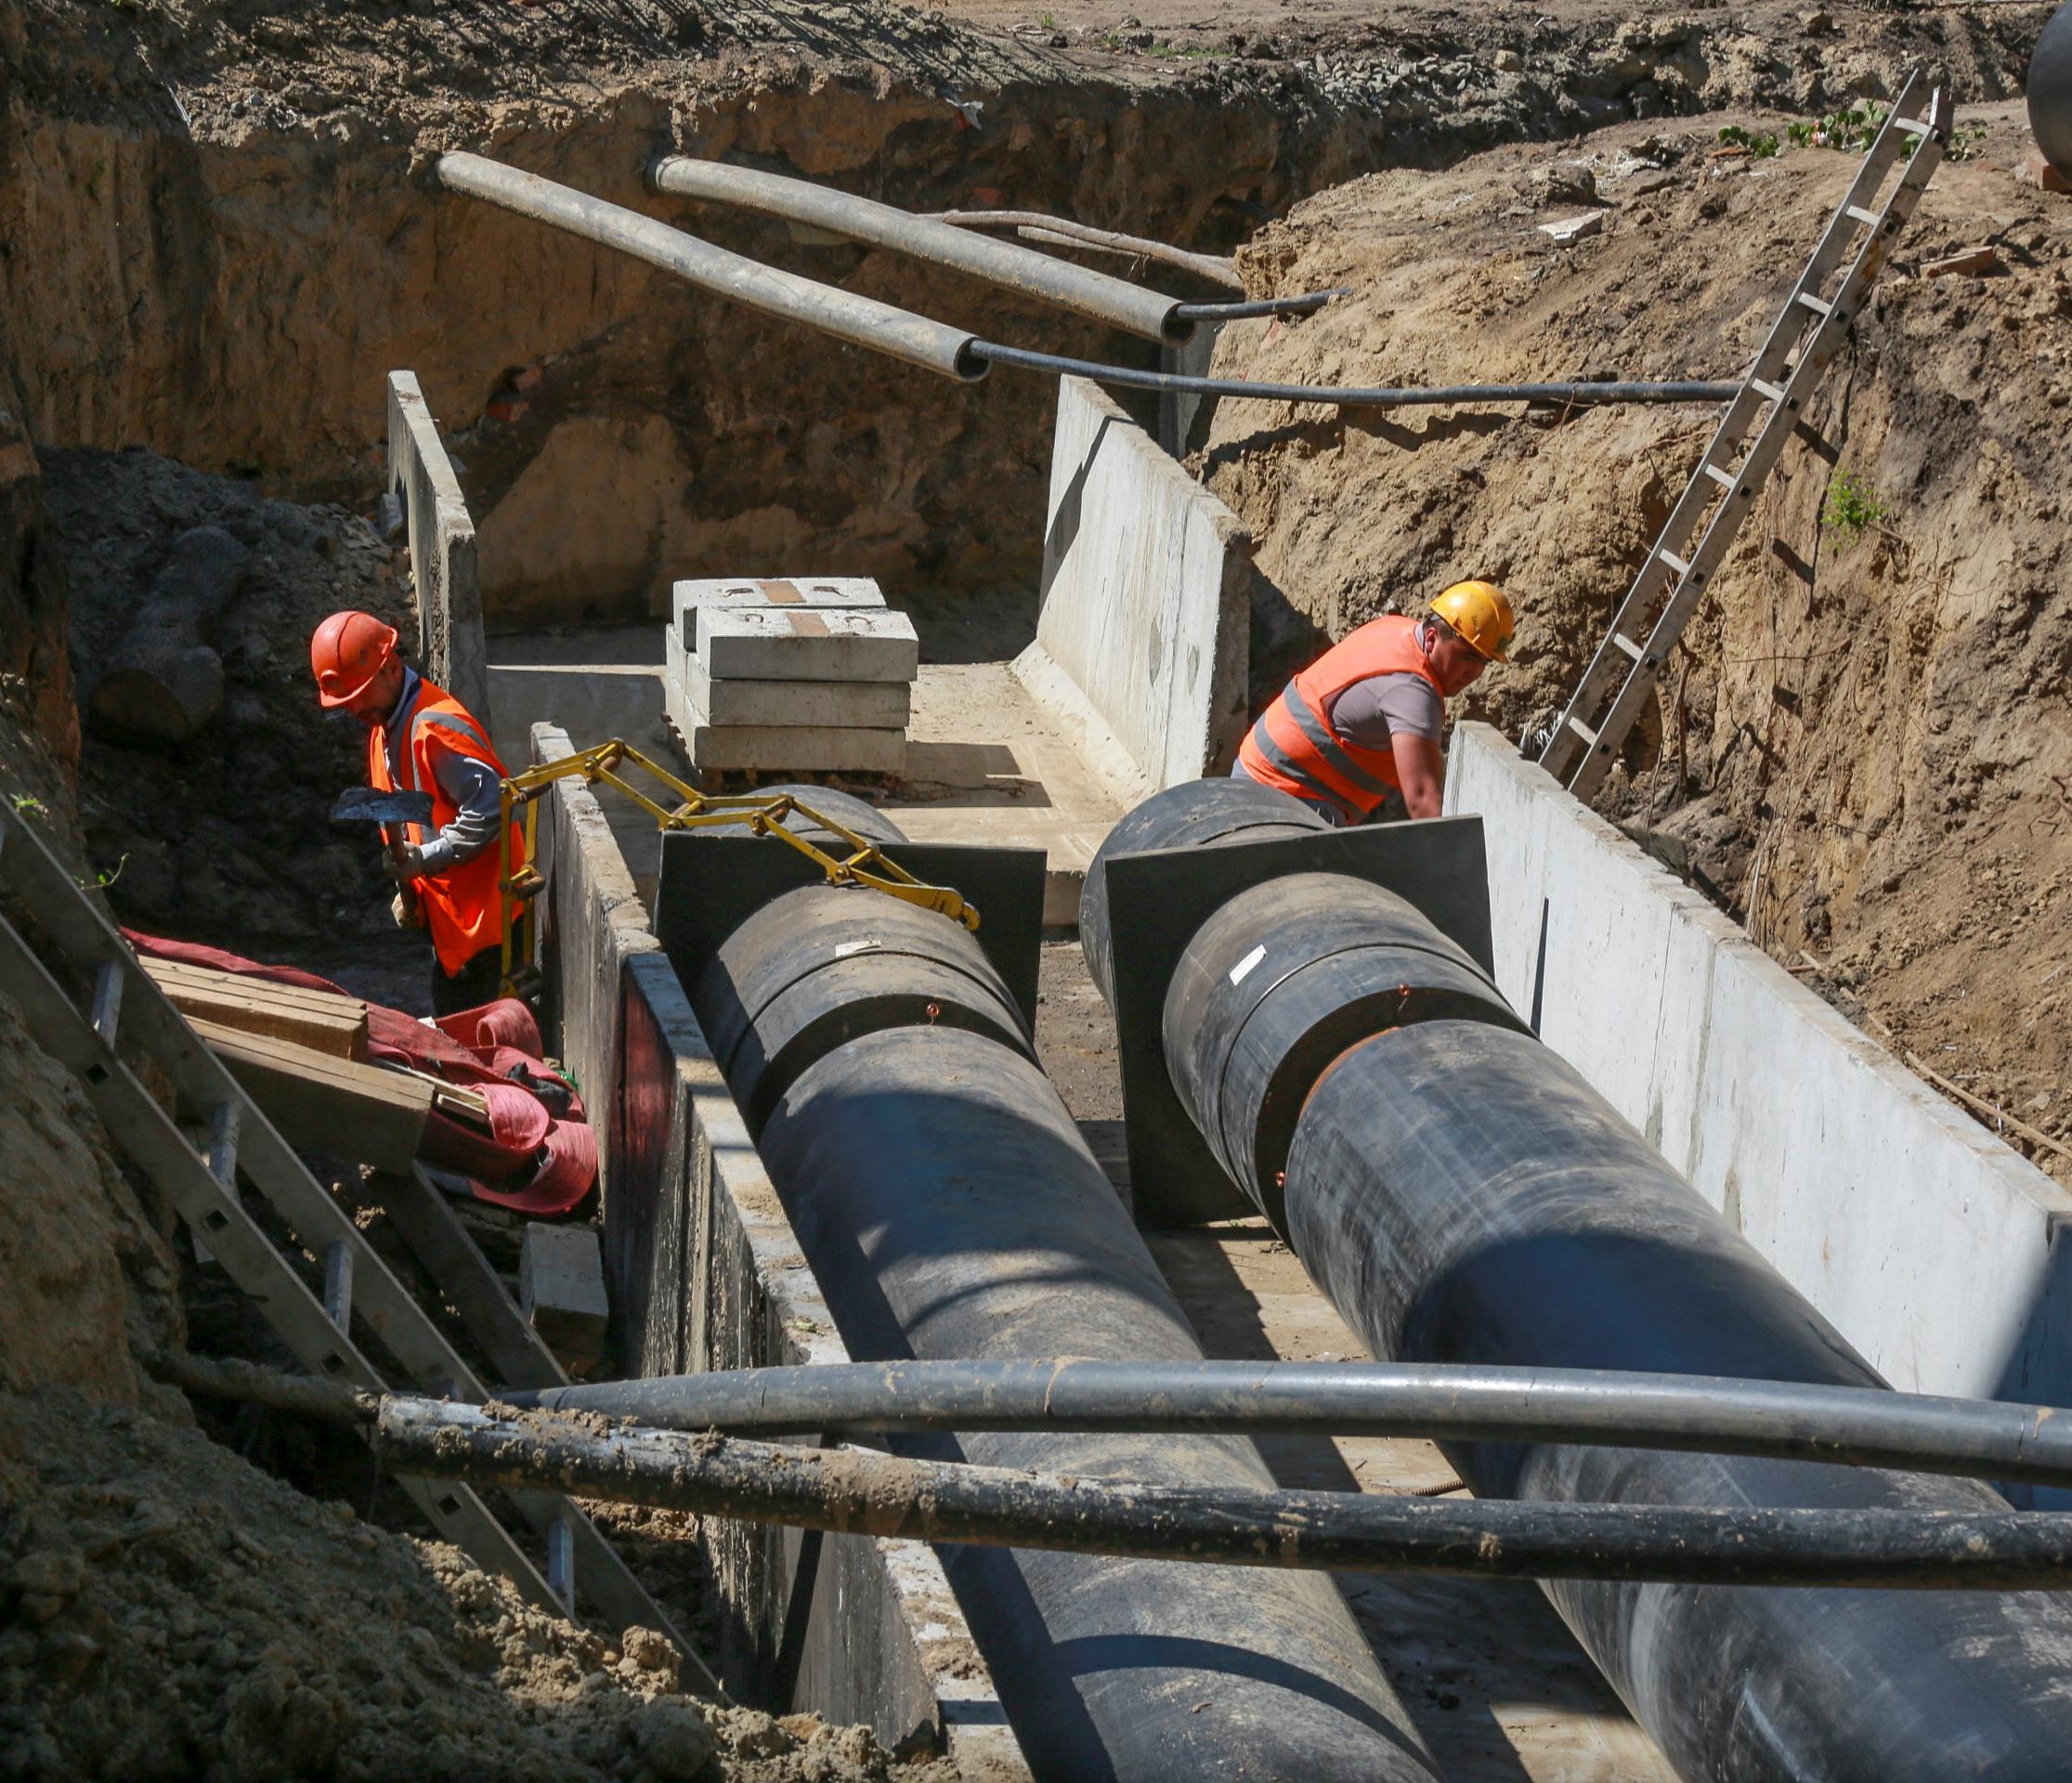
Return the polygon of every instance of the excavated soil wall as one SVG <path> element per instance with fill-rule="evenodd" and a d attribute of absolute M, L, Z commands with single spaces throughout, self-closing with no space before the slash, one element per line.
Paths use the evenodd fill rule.
<path fill-rule="evenodd" d="M 1023 372 L 963 387 L 719 303 L 641 265 L 432 187 L 434 153 L 463 146 L 707 232 L 726 245 L 1019 345 L 1148 364 L 1153 348 L 931 269 L 775 225 L 650 197 L 641 175 L 658 151 L 741 159 L 924 210 L 998 204 L 1055 212 L 1199 247 L 1228 247 L 1308 193 L 1379 165 L 1433 166 L 1508 137 L 1560 138 L 1606 123 L 1756 98 L 1814 104 L 1879 85 L 1917 50 L 1945 54 L 1978 92 L 2004 91 L 2019 68 L 2019 32 L 2003 20 L 1870 20 L 1845 42 L 1808 44 L 1797 11 L 1577 24 L 1558 16 L 1380 25 L 1308 54 L 1315 33 L 1238 33 L 1181 51 L 1115 33 L 1071 54 L 889 7 L 771 4 L 750 21 L 683 5 L 591 11 L 476 2 L 398 12 L 364 0 L 307 17 L 205 3 L 122 10 L 41 0 L 1 22 L 0 309 L 13 315 L 27 428 L 40 447 L 137 446 L 301 500 L 370 501 L 380 477 L 383 374 L 414 369 L 464 468 L 492 627 L 646 615 L 674 576 L 759 571 L 876 573 L 917 594 L 929 584 L 1034 579 L 1054 386 Z"/>

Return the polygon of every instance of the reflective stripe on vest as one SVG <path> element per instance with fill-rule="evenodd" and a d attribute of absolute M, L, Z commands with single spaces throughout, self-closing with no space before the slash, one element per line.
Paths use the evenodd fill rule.
<path fill-rule="evenodd" d="M 1324 717 L 1339 695 L 1360 681 L 1392 673 L 1417 673 L 1444 699 L 1444 691 L 1425 657 L 1419 619 L 1389 615 L 1361 627 L 1297 676 L 1252 728 L 1240 750 L 1240 761 L 1251 777 L 1294 795 L 1326 801 L 1358 821 L 1400 789 L 1391 749 L 1365 749 L 1334 734 Z"/>

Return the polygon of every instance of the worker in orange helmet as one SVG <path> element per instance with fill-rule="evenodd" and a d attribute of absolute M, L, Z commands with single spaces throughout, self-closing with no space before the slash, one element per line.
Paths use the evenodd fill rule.
<path fill-rule="evenodd" d="M 1247 734 L 1231 772 L 1301 799 L 1335 825 L 1437 816 L 1442 812 L 1442 702 L 1474 683 L 1492 662 L 1505 661 L 1515 626 L 1511 605 L 1503 591 L 1488 581 L 1467 580 L 1448 587 L 1421 617 L 1384 616 L 1361 626 L 1295 677 Z"/>
<path fill-rule="evenodd" d="M 431 978 L 434 1013 L 442 1015 L 492 1002 L 500 993 L 503 915 L 498 842 L 504 769 L 489 738 L 488 728 L 454 697 L 410 669 L 397 654 L 398 632 L 369 613 L 347 609 L 324 619 L 311 638 L 311 667 L 323 708 L 345 709 L 367 726 L 369 784 L 381 790 L 421 790 L 432 798 L 432 824 L 391 830 L 386 869 L 399 886 L 393 909 L 400 926 L 427 928 L 437 954 Z"/>

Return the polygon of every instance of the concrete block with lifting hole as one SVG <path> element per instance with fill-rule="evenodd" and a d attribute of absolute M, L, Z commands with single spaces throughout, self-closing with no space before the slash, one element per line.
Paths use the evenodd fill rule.
<path fill-rule="evenodd" d="M 695 635 L 685 641 L 695 649 L 714 679 L 896 682 L 912 682 L 919 667 L 919 640 L 911 620 L 904 614 L 884 609 L 788 611 L 777 609 L 699 609 Z"/>
<path fill-rule="evenodd" d="M 718 726 L 773 725 L 905 729 L 911 716 L 911 685 L 903 682 L 842 682 L 714 679 L 703 658 L 687 648 L 677 628 L 671 626 L 668 637 L 668 672 L 678 686 L 696 722 Z"/>
<path fill-rule="evenodd" d="M 868 578 L 822 578 L 781 579 L 710 579 L 679 580 L 672 588 L 671 617 L 689 649 L 700 648 L 698 616 L 702 612 L 793 610 L 883 610 L 886 603 L 877 583 Z"/>

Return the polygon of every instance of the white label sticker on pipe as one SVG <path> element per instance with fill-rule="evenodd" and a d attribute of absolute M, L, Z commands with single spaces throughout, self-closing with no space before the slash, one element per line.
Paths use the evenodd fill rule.
<path fill-rule="evenodd" d="M 1229 981 L 1235 987 L 1263 960 L 1267 950 L 1263 944 L 1257 946 L 1231 970 L 1228 975 Z"/>
<path fill-rule="evenodd" d="M 838 959 L 845 958 L 865 951 L 876 949 L 880 944 L 875 939 L 867 939 L 837 944 L 833 956 Z"/>

